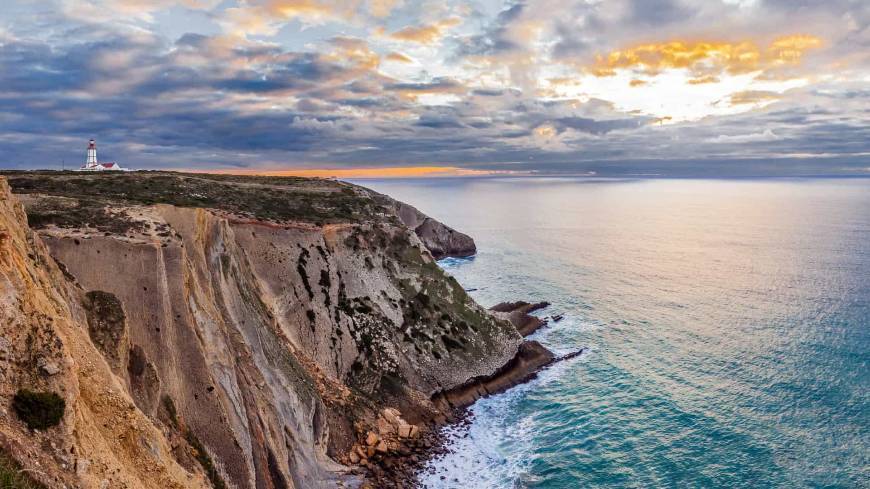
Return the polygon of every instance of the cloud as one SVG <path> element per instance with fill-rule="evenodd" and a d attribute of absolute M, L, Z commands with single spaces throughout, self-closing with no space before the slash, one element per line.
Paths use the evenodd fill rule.
<path fill-rule="evenodd" d="M 733 105 L 752 104 L 767 103 L 775 100 L 781 97 L 780 93 L 769 91 L 765 91 L 751 90 L 749 91 L 743 91 L 735 93 L 730 96 L 730 104 Z"/>
<path fill-rule="evenodd" d="M 388 54 L 385 59 L 391 61 L 402 63 L 406 63 L 410 64 L 413 63 L 413 60 L 407 56 L 401 53 L 393 51 Z"/>
<path fill-rule="evenodd" d="M 732 42 L 700 41 L 692 42 L 675 40 L 666 42 L 643 44 L 613 51 L 609 53 L 596 56 L 596 62 L 588 69 L 597 76 L 614 76 L 617 70 L 638 70 L 649 76 L 654 76 L 666 69 L 684 69 L 697 79 L 708 79 L 722 73 L 737 74 L 768 70 L 787 65 L 793 65 L 800 62 L 805 52 L 819 47 L 822 43 L 819 38 L 807 35 L 789 35 L 776 39 L 763 49 L 752 41 Z"/>
<path fill-rule="evenodd" d="M 451 78 L 440 78 L 426 82 L 404 83 L 392 83 L 384 86 L 384 90 L 394 92 L 399 94 L 406 99 L 415 100 L 422 95 L 445 94 L 455 95 L 465 93 L 468 89 L 465 85 Z"/>
<path fill-rule="evenodd" d="M 135 19 L 141 21 L 150 22 L 154 21 L 153 15 L 157 12 L 176 6 L 197 10 L 210 10 L 220 3 L 221 0 L 83 0 L 60 0 L 60 8 L 67 17 L 90 23 Z"/>
<path fill-rule="evenodd" d="M 452 17 L 433 23 L 414 26 L 408 26 L 386 35 L 390 38 L 401 41 L 423 44 L 432 44 L 438 42 L 445 34 L 447 30 L 461 23 L 461 19 L 456 17 Z"/>
<path fill-rule="evenodd" d="M 370 12 L 374 17 L 381 18 L 389 16 L 394 9 L 404 4 L 404 0 L 369 0 L 368 7 Z"/>
<path fill-rule="evenodd" d="M 290 21 L 298 19 L 308 23 L 317 24 L 333 20 L 350 20 L 358 15 L 358 2 L 352 1 L 328 0 L 250 0 L 235 7 L 228 8 L 222 12 L 221 24 L 228 33 L 239 36 L 268 36 L 275 35 L 281 27 Z"/>
<path fill-rule="evenodd" d="M 710 143 L 727 143 L 731 144 L 740 143 L 765 142 L 773 141 L 781 139 L 781 137 L 777 135 L 771 129 L 767 129 L 759 133 L 754 133 L 730 135 L 719 135 L 714 138 L 707 139 Z"/>
<path fill-rule="evenodd" d="M 467 4 L 382 0 L 238 0 L 192 2 L 97 0 L 10 1 L 0 13 L 0 147 L 8 166 L 47 166 L 81 159 L 81 142 L 97 136 L 107 157 L 132 167 L 239 168 L 398 166 L 429 165 L 485 169 L 612 174 L 730 174 L 847 172 L 868 167 L 870 133 L 866 81 L 870 75 L 870 14 L 864 1 L 801 2 L 790 11 L 786 2 L 758 0 L 737 5 L 714 0 L 642 1 L 545 0 Z"/>

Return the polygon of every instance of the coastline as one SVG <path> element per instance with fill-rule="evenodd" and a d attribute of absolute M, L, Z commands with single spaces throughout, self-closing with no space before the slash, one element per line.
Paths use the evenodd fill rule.
<path fill-rule="evenodd" d="M 363 489 L 424 487 L 419 479 L 428 462 L 437 457 L 449 453 L 448 439 L 443 429 L 449 426 L 468 427 L 472 421 L 471 406 L 479 399 L 505 392 L 513 387 L 534 380 L 540 372 L 559 362 L 579 356 L 585 348 L 558 357 L 535 340 L 525 340 L 520 345 L 515 356 L 493 374 L 474 378 L 460 386 L 433 394 L 431 400 L 440 411 L 449 414 L 432 420 L 417 439 L 406 440 L 398 450 L 398 455 L 374 458 L 365 465 L 367 480 L 377 485 L 362 485 Z M 519 301 L 500 303 L 490 308 L 490 312 L 509 321 L 526 337 L 548 324 L 547 320 L 530 314 L 550 305 L 544 301 L 533 303 Z"/>

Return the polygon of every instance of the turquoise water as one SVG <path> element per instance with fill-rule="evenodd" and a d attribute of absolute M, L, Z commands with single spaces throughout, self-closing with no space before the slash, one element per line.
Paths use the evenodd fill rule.
<path fill-rule="evenodd" d="M 566 318 L 533 336 L 558 353 L 588 347 L 585 355 L 550 369 L 533 382 L 473 405 L 474 421 L 468 429 L 452 429 L 452 454 L 432 462 L 421 482 L 432 488 L 700 487 L 870 487 L 870 375 L 867 368 L 870 343 L 870 180 L 595 180 L 539 179 L 492 179 L 371 181 L 359 182 L 410 203 L 476 238 L 480 253 L 474 259 L 441 262 L 486 307 L 507 299 L 549 300 L 553 305 L 540 315 L 564 313 Z"/>

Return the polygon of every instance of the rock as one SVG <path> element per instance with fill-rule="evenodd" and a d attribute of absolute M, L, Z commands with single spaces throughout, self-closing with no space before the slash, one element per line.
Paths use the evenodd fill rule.
<path fill-rule="evenodd" d="M 406 424 L 404 425 L 399 426 L 398 433 L 399 437 L 404 438 L 411 438 L 412 426 Z"/>
<path fill-rule="evenodd" d="M 387 408 L 383 410 L 383 418 L 392 425 L 397 425 L 405 423 L 401 418 L 401 414 L 398 410 L 391 408 Z"/>
<path fill-rule="evenodd" d="M 447 257 L 467 257 L 476 254 L 476 246 L 472 238 L 445 225 L 427 216 L 412 206 L 394 200 L 394 207 L 398 216 L 403 223 L 415 232 L 434 258 L 439 259 Z"/>
<path fill-rule="evenodd" d="M 360 458 L 358 454 L 354 451 L 351 451 L 349 457 L 350 463 L 353 464 L 357 464 L 360 462 Z"/>
<path fill-rule="evenodd" d="M 393 424 L 391 424 L 388 420 L 380 417 L 377 421 L 377 426 L 378 432 L 381 437 L 387 436 L 395 433 L 395 429 Z"/>
<path fill-rule="evenodd" d="M 364 447 L 357 445 L 355 445 L 355 451 L 361 459 L 364 459 L 368 457 L 366 449 Z"/>
<path fill-rule="evenodd" d="M 84 458 L 80 458 L 76 460 L 76 475 L 80 478 L 84 477 L 87 473 L 88 469 L 90 465 L 90 461 Z"/>
<path fill-rule="evenodd" d="M 37 362 L 38 367 L 42 373 L 48 376 L 52 376 L 57 374 L 60 372 L 60 368 L 57 363 L 46 359 L 47 358 L 41 357 Z"/>
<path fill-rule="evenodd" d="M 489 309 L 498 316 L 508 320 L 515 326 L 522 336 L 528 336 L 547 324 L 547 320 L 542 319 L 531 315 L 532 312 L 548 307 L 550 304 L 547 302 L 529 303 L 522 300 L 517 302 L 502 302 Z"/>
<path fill-rule="evenodd" d="M 389 450 L 388 449 L 386 442 L 382 440 L 381 439 L 375 447 L 375 450 L 380 453 L 385 453 Z"/>
<path fill-rule="evenodd" d="M 462 408 L 470 405 L 480 398 L 485 396 L 503 392 L 511 387 L 527 381 L 535 377 L 540 370 L 557 360 L 554 354 L 536 341 L 525 341 L 520 346 L 514 358 L 490 376 L 474 379 L 465 385 L 436 394 L 433 398 L 433 402 L 442 409 L 446 411 L 450 408 Z"/>
<path fill-rule="evenodd" d="M 8 358 L 11 352 L 11 343 L 7 338 L 0 337 L 0 360 L 4 360 Z"/>
<path fill-rule="evenodd" d="M 380 439 L 376 433 L 372 432 L 368 432 L 366 439 L 366 445 L 371 446 L 375 446 L 373 445 L 377 444 Z"/>

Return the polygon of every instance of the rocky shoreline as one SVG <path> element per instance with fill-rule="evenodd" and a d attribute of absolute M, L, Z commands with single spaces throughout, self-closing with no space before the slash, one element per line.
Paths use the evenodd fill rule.
<path fill-rule="evenodd" d="M 389 489 L 426 488 L 418 480 L 428 461 L 451 452 L 442 429 L 447 425 L 467 427 L 473 422 L 469 407 L 480 398 L 504 392 L 517 385 L 531 381 L 542 371 L 558 362 L 577 357 L 583 353 L 583 349 L 558 357 L 536 341 L 525 340 L 520 346 L 515 357 L 491 375 L 471 379 L 464 385 L 432 395 L 432 403 L 442 411 L 451 414 L 435 420 L 415 437 L 402 440 L 394 450 L 388 450 L 387 442 L 376 434 L 370 432 L 365 450 L 372 456 L 361 457 L 367 482 L 363 489 L 385 488 Z M 509 320 L 524 336 L 528 336 L 547 324 L 546 320 L 530 315 L 535 311 L 548 307 L 549 303 L 544 301 L 535 303 L 521 301 L 500 303 L 490 309 L 495 314 Z"/>

